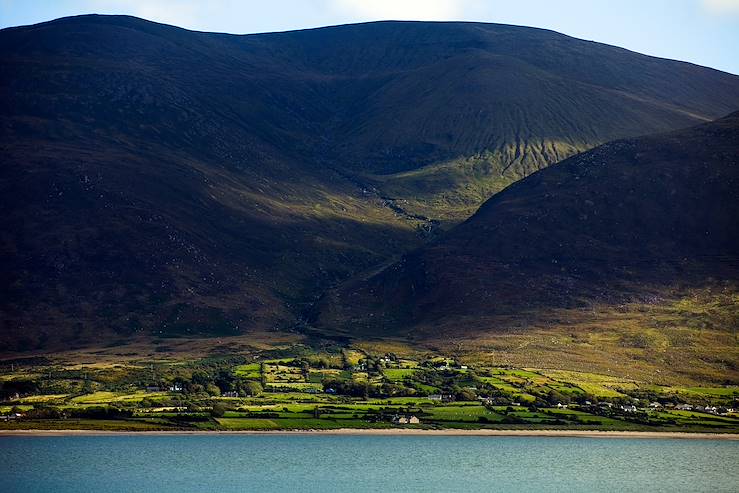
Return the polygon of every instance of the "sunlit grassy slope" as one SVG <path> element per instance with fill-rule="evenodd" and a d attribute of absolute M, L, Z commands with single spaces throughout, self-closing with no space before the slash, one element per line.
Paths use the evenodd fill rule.
<path fill-rule="evenodd" d="M 556 164 L 514 184 L 485 203 L 474 216 L 450 232 L 373 275 L 348 282 L 323 299 L 315 318 L 315 325 L 341 329 L 346 335 L 362 338 L 383 334 L 436 344 L 437 348 L 457 346 L 462 353 L 497 364 L 560 368 L 633 377 L 653 382 L 665 377 L 687 381 L 736 381 L 738 375 L 739 279 L 739 232 L 737 195 L 739 152 L 739 112 L 715 122 L 676 132 L 611 143 Z"/>

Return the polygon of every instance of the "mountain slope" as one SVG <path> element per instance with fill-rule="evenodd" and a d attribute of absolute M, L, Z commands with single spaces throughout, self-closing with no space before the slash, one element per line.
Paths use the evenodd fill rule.
<path fill-rule="evenodd" d="M 82 16 L 0 31 L 0 209 L 3 343 L 16 348 L 83 343 L 87 340 L 139 334 L 233 334 L 257 328 L 288 329 L 322 290 L 419 245 L 439 221 L 458 222 L 501 187 L 547 164 L 610 139 L 684 126 L 720 115 L 739 106 L 739 77 L 680 62 L 661 60 L 543 30 L 490 24 L 387 22 L 248 36 L 199 33 L 128 17 Z"/>
<path fill-rule="evenodd" d="M 88 126 L 93 121 L 102 130 L 122 118 L 127 135 L 133 131 L 145 138 L 155 124 L 159 139 L 194 146 L 224 162 L 253 160 L 256 147 L 267 156 L 279 151 L 299 160 L 318 160 L 353 172 L 391 198 L 410 199 L 409 208 L 454 221 L 466 218 L 493 192 L 537 169 L 598 144 L 615 139 L 678 128 L 720 117 L 739 107 L 739 77 L 682 62 L 660 59 L 539 29 L 491 24 L 463 23 L 382 22 L 281 33 L 243 36 L 197 33 L 127 17 L 111 16 L 81 16 L 28 27 L 4 30 L 2 43 L 13 113 L 30 115 L 68 109 L 63 105 L 73 103 Z M 241 145 L 234 148 L 231 133 L 238 128 Z M 440 205 L 428 207 L 427 201 L 437 199 Z M 470 193 L 469 183 L 475 183 L 476 193 Z"/>
<path fill-rule="evenodd" d="M 661 296 L 671 289 L 684 290 L 719 285 L 737 294 L 739 287 L 739 111 L 717 121 L 674 132 L 609 143 L 573 157 L 523 179 L 487 201 L 474 216 L 439 239 L 411 253 L 373 277 L 348 284 L 323 301 L 320 321 L 359 333 L 402 332 L 414 327 L 427 335 L 448 331 L 474 329 L 485 331 L 501 330 L 558 310 L 617 305 Z M 721 330 L 731 330 L 737 320 L 725 324 Z"/>

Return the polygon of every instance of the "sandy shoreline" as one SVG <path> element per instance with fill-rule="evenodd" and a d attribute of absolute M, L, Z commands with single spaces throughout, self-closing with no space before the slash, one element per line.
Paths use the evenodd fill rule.
<path fill-rule="evenodd" d="M 124 436 L 142 435 L 155 436 L 180 435 L 214 435 L 218 436 L 235 435 L 343 435 L 366 436 L 456 436 L 497 437 L 571 437 L 594 438 L 632 438 L 655 439 L 688 439 L 739 440 L 739 434 L 668 432 L 612 431 L 557 430 L 456 430 L 452 429 L 438 430 L 410 429 L 335 429 L 333 430 L 286 430 L 264 431 L 107 431 L 85 430 L 0 430 L 0 437 L 19 436 Z"/>

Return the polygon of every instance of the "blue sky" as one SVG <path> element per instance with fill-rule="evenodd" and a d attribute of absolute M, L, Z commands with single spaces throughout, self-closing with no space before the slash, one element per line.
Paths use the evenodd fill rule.
<path fill-rule="evenodd" d="M 30 24 L 65 16 L 86 13 L 115 13 L 128 14 L 196 30 L 226 32 L 239 34 L 297 29 L 347 23 L 389 19 L 418 20 L 461 20 L 504 23 L 548 28 L 573 36 L 620 46 L 651 55 L 684 60 L 739 74 L 739 0 L 366 0 L 213 0 L 205 1 L 183 0 L 0 0 L 0 27 Z"/>

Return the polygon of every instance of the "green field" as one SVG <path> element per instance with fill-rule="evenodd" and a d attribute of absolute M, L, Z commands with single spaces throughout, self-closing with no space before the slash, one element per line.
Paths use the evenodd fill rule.
<path fill-rule="evenodd" d="M 403 426 L 427 428 L 521 428 L 708 431 L 722 432 L 739 431 L 739 416 L 727 410 L 739 407 L 738 387 L 657 385 L 593 372 L 464 364 L 440 354 L 395 354 L 361 348 L 340 348 L 311 352 L 301 345 L 291 357 L 289 347 L 279 349 L 280 358 L 257 354 L 212 356 L 179 361 L 163 360 L 137 360 L 129 364 L 16 365 L 0 367 L 2 396 L 0 429 L 86 429 L 135 430 L 173 429 L 180 430 L 258 430 L 364 428 Z M 716 407 L 712 412 L 677 411 L 677 403 Z M 397 418 L 413 416 L 421 422 L 413 425 L 395 424 Z M 637 406 L 637 412 L 628 411 L 620 406 Z M 660 404 L 656 410 L 646 405 L 656 401 Z"/>
<path fill-rule="evenodd" d="M 384 369 L 382 373 L 388 380 L 393 381 L 399 381 L 412 376 L 416 370 L 415 369 L 395 368 L 393 369 Z"/>
<path fill-rule="evenodd" d="M 261 363 L 252 363 L 250 364 L 246 364 L 235 367 L 234 371 L 237 376 L 248 379 L 261 379 Z"/>

